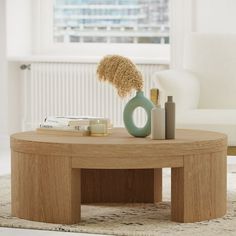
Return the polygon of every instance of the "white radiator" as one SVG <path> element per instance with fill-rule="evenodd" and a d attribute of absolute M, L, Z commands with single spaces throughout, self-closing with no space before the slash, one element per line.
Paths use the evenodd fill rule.
<path fill-rule="evenodd" d="M 97 64 L 93 63 L 52 63 L 47 62 L 43 63 L 32 63 L 30 70 L 24 72 L 24 99 L 23 130 L 28 130 L 33 129 L 39 125 L 47 116 L 82 116 L 86 115 L 93 116 L 100 116 L 109 118 L 115 126 L 123 126 L 123 110 L 126 103 L 134 94 L 130 97 L 125 99 L 121 99 L 112 85 L 99 81 L 96 76 L 96 70 Z M 138 64 L 138 67 L 143 74 L 144 82 L 144 93 L 149 99 L 149 90 L 154 87 L 151 80 L 151 77 L 155 71 L 162 69 L 166 69 L 167 65 L 149 64 Z M 145 113 L 140 109 L 135 114 L 136 125 L 141 126 L 144 124 L 146 117 Z"/>

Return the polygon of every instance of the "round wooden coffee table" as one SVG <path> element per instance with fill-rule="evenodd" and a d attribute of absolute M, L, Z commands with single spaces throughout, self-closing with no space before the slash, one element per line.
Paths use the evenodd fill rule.
<path fill-rule="evenodd" d="M 220 217 L 226 213 L 226 169 L 227 139 L 226 135 L 220 133 L 194 130 L 177 130 L 176 140 L 152 140 L 148 138 L 133 138 L 123 129 L 114 129 L 112 135 L 105 137 L 72 137 L 38 134 L 34 132 L 24 132 L 11 135 L 12 165 L 12 215 L 25 219 L 46 222 L 68 224 L 80 222 L 80 209 L 81 203 L 114 202 L 161 202 L 162 186 L 162 168 L 171 166 L 171 217 L 173 221 L 184 222 L 195 222 Z"/>

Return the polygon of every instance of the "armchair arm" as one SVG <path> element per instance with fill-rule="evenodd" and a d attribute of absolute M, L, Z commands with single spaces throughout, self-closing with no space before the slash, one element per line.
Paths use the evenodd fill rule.
<path fill-rule="evenodd" d="M 162 71 L 158 71 L 153 75 L 152 79 L 155 85 L 160 91 L 160 102 L 163 104 L 166 100 L 166 96 L 171 95 L 176 103 L 177 108 L 178 112 L 184 110 L 192 109 L 196 109 L 198 105 L 200 92 L 200 86 L 199 81 L 196 75 L 190 71 L 184 70 L 166 70 Z"/>

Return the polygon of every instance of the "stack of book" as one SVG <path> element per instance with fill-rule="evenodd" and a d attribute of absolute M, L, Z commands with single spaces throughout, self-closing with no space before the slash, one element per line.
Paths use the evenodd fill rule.
<path fill-rule="evenodd" d="M 108 125 L 107 129 L 111 129 L 112 125 L 110 124 L 109 120 L 104 118 L 98 117 L 73 117 L 75 116 L 70 117 L 64 116 L 66 117 L 46 117 L 44 121 L 40 126 L 40 127 L 36 129 L 37 132 L 43 134 L 65 135 L 72 136 L 90 136 L 91 134 L 91 126 L 90 128 L 91 121 L 105 121 Z M 104 136 L 108 134 L 108 132 L 104 132 L 104 133 L 105 134 L 100 136 Z"/>

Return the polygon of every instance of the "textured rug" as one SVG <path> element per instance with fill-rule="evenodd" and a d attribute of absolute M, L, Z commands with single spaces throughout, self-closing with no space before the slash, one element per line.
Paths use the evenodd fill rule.
<path fill-rule="evenodd" d="M 48 224 L 24 220 L 10 216 L 10 209 L 11 205 L 10 200 L 10 177 L 6 176 L 0 177 L 0 226 L 5 227 L 22 228 L 48 230 L 71 232 L 79 232 L 96 233 L 104 235 L 151 235 L 204 235 L 236 235 L 236 173 L 232 171 L 228 175 L 228 213 L 222 218 L 196 223 L 184 223 L 186 224 L 171 222 L 170 219 L 170 203 L 167 198 L 170 197 L 170 172 L 166 171 L 164 178 L 164 196 L 166 201 L 155 205 L 153 204 L 131 204 L 119 205 L 115 204 L 109 205 L 82 205 L 82 221 L 78 224 L 70 225 Z"/>

